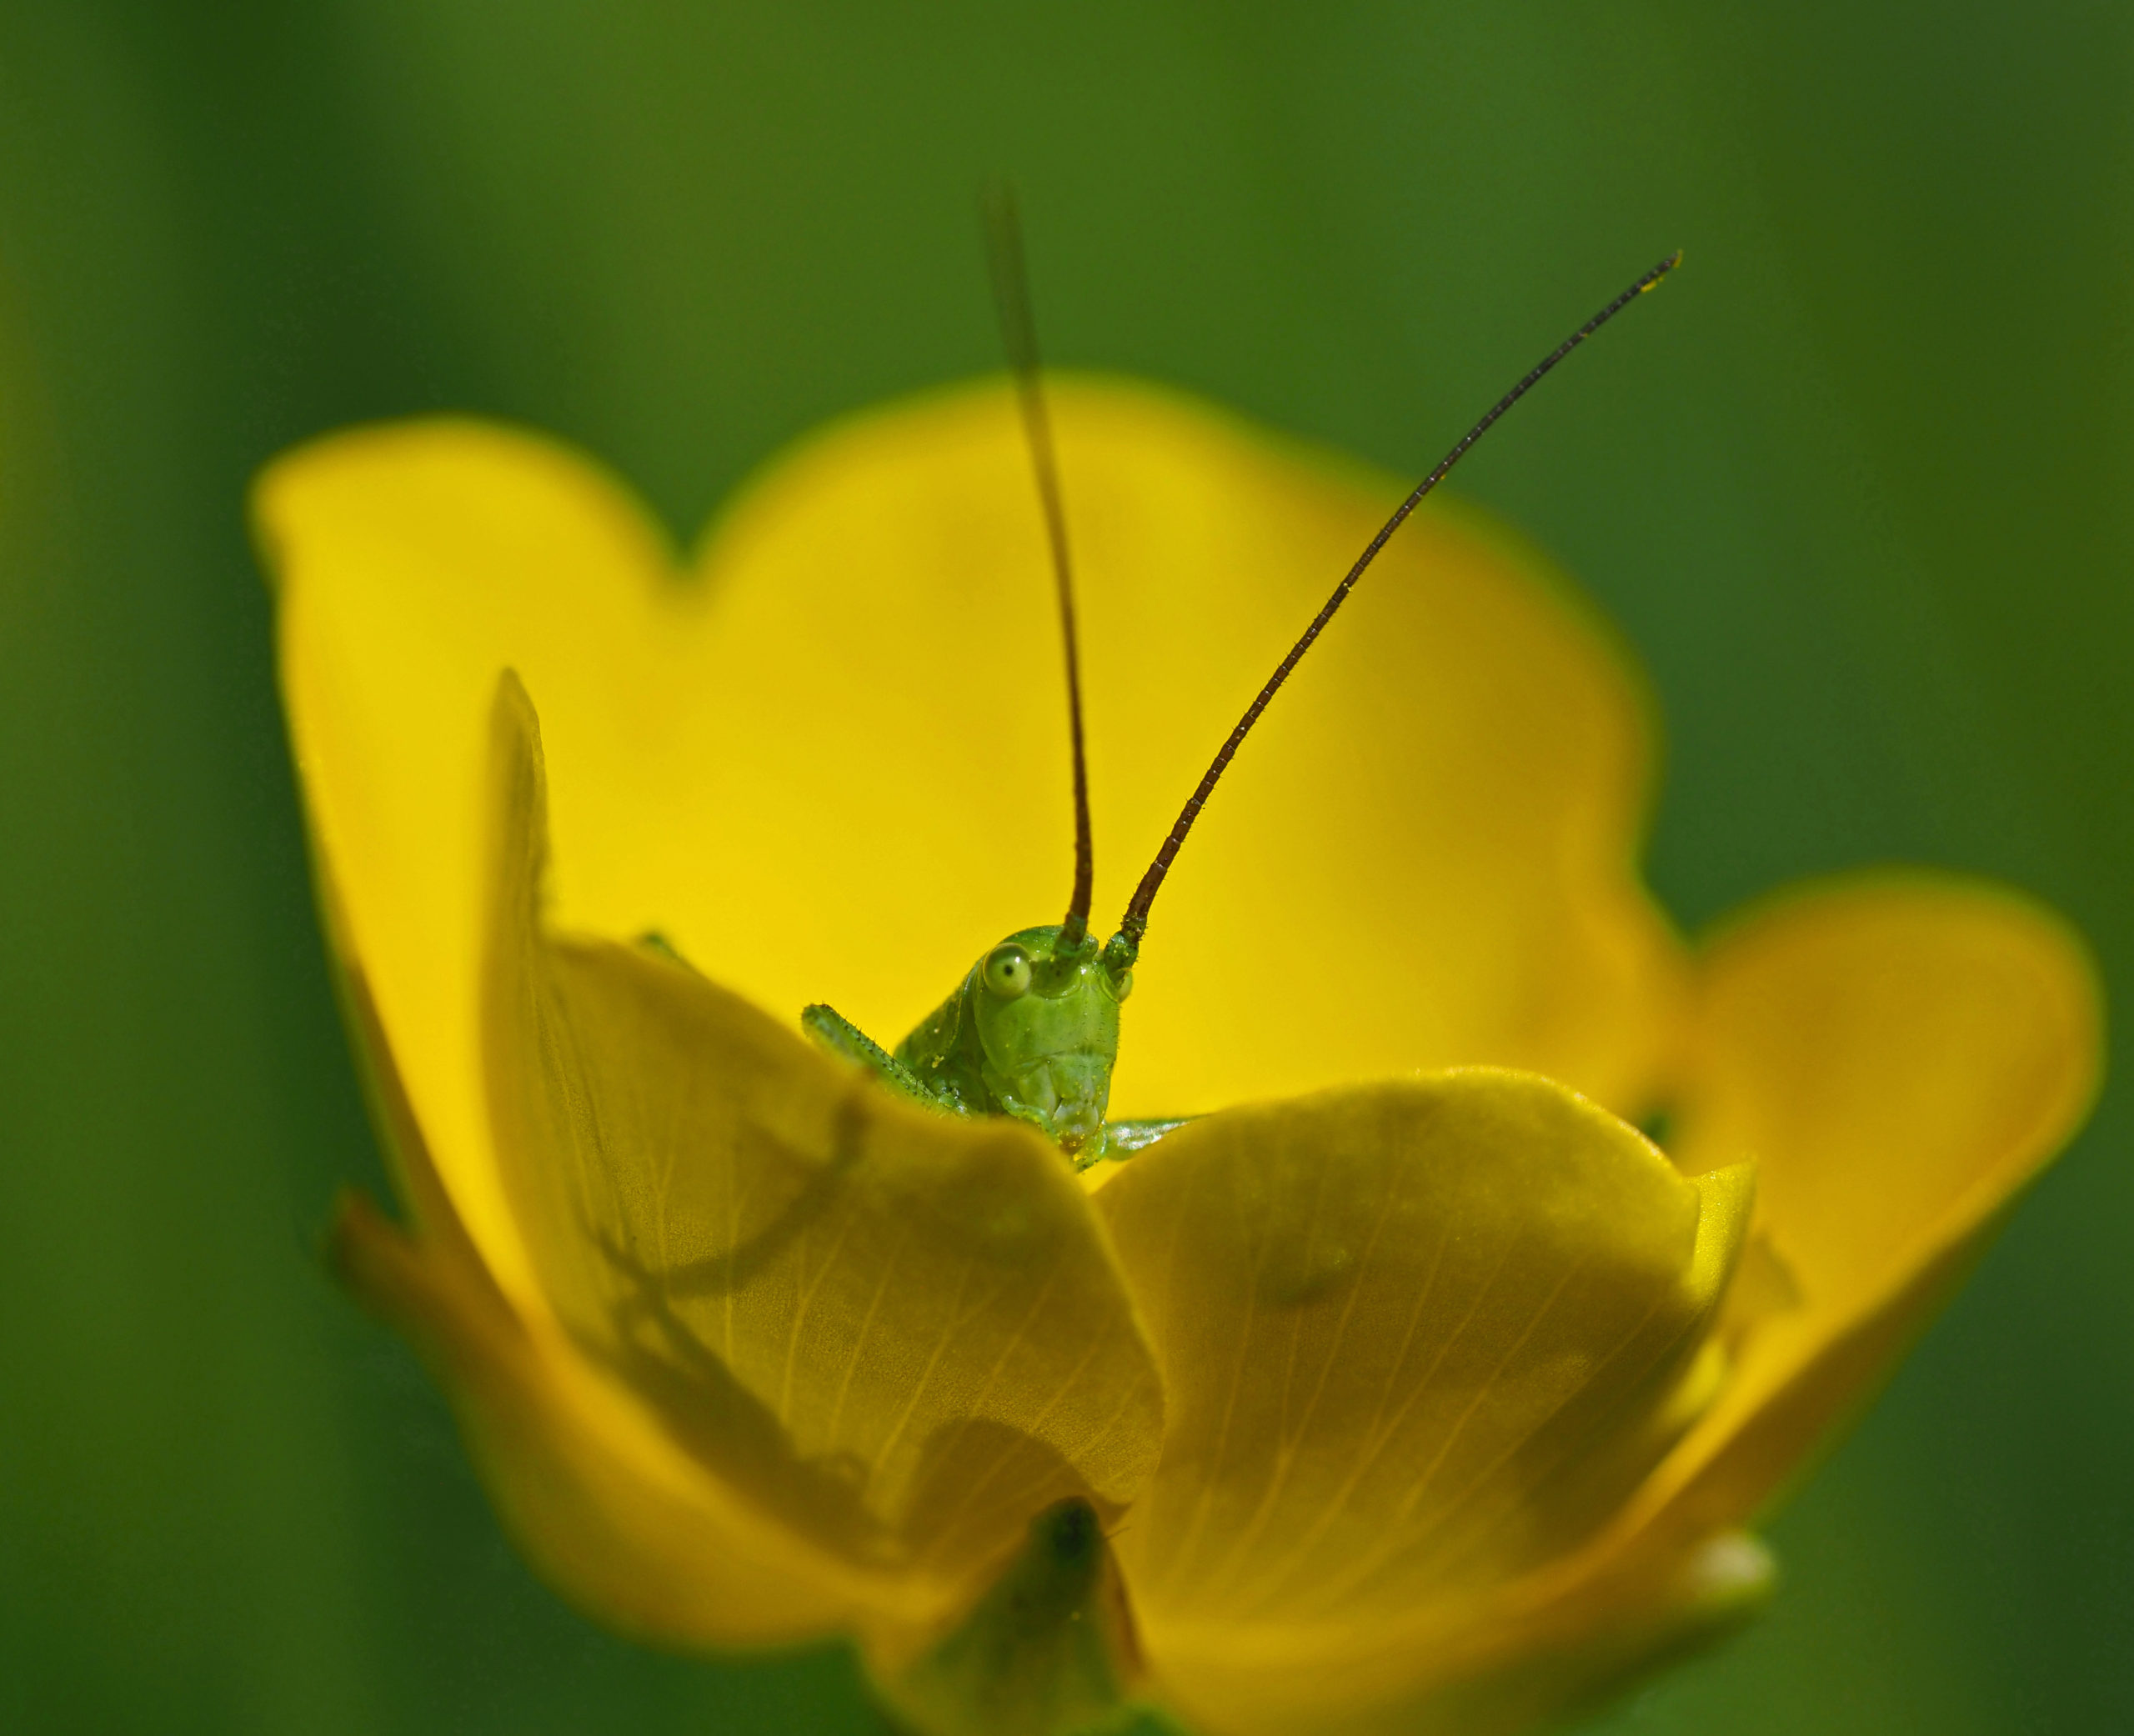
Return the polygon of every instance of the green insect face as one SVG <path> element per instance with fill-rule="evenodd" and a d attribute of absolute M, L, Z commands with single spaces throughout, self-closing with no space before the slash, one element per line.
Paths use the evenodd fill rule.
<path fill-rule="evenodd" d="M 988 205 L 995 288 L 1048 530 L 1065 655 L 1075 828 L 1075 876 L 1064 924 L 1024 929 L 982 958 L 954 992 L 889 1053 L 826 1005 L 809 1006 L 802 1015 L 809 1032 L 833 1053 L 870 1068 L 903 1096 L 954 1115 L 1007 1114 L 1038 1128 L 1077 1158 L 1077 1168 L 1132 1153 L 1181 1123 L 1151 1118 L 1107 1128 L 1105 1115 L 1120 1038 L 1120 1003 L 1126 998 L 1155 898 L 1187 835 L 1244 738 L 1390 536 L 1483 434 L 1570 352 L 1674 269 L 1679 253 L 1646 273 L 1555 348 L 1505 394 L 1399 505 L 1258 694 L 1220 748 L 1140 881 L 1111 939 L 1100 947 L 1088 929 L 1094 882 L 1094 856 L 1073 589 L 1064 509 L 1043 397 L 1012 200 Z"/>
<path fill-rule="evenodd" d="M 1057 925 L 1023 930 L 997 946 L 972 968 L 965 991 L 982 1051 L 985 1086 L 1009 1113 L 1035 1123 L 1070 1153 L 1101 1133 L 1120 1038 L 1120 1003 L 1131 990 L 1131 973 L 1107 960 L 1088 936 L 1075 948 L 1061 948 Z"/>

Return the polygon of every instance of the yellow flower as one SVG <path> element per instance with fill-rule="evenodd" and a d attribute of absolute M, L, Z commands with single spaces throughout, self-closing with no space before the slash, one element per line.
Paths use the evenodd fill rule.
<path fill-rule="evenodd" d="M 433 1360 L 508 1525 L 550 1579 L 591 1612 L 665 1642 L 739 1647 L 852 1633 L 890 1703 L 934 1730 L 1065 1731 L 1137 1697 L 1220 1733 L 1510 1729 L 1564 1709 L 1753 1604 L 1769 1563 L 1742 1529 L 1876 1381 L 2087 1106 L 2097 1069 L 2099 1003 L 2084 949 L 2052 916 L 2007 892 L 1946 876 L 1881 874 L 1797 889 L 1687 949 L 1634 876 L 1651 743 L 1645 698 L 1619 649 L 1533 552 L 1471 511 L 1435 505 L 1404 532 L 1245 752 L 1169 883 L 1129 1008 L 1114 1114 L 1211 1112 L 1088 1188 L 1027 1128 L 934 1117 L 894 1101 L 801 1040 L 794 1015 L 822 998 L 892 1043 L 999 936 L 1057 913 L 1070 863 L 1063 701 L 1043 540 L 1010 398 L 989 387 L 853 419 L 782 459 L 681 562 L 626 492 L 584 459 L 539 438 L 465 421 L 353 431 L 285 457 L 261 481 L 257 517 L 278 586 L 283 678 L 329 923 L 413 1223 L 405 1231 L 351 1201 L 336 1241 L 349 1281 Z M 1085 382 L 1054 404 L 1081 571 L 1101 916 L 1129 888 L 1224 730 L 1401 488 L 1139 385 Z M 1666 1113 L 1666 1155 L 1621 1119 Z M 695 969 L 631 943 L 656 929 Z"/>

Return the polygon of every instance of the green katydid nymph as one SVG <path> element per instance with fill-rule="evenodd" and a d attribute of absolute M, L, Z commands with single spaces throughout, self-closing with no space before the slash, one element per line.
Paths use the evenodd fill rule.
<path fill-rule="evenodd" d="M 1100 946 L 1090 928 L 1093 856 L 1074 592 L 1061 490 L 1046 410 L 1014 206 L 1004 188 L 987 197 L 985 213 L 995 298 L 1036 479 L 1054 574 L 1067 678 L 1076 842 L 1073 891 L 1064 921 L 1013 933 L 980 957 L 944 1001 L 889 1052 L 824 1004 L 805 1008 L 802 1023 L 824 1048 L 869 1068 L 887 1088 L 945 1113 L 1008 1116 L 1032 1125 L 1057 1143 L 1078 1168 L 1138 1151 L 1181 1123 L 1178 1120 L 1110 1121 L 1106 1116 L 1125 1003 L 1156 893 L 1201 808 L 1252 727 L 1392 534 L 1487 430 L 1573 350 L 1679 263 L 1679 252 L 1647 271 L 1554 348 L 1496 402 L 1395 508 L 1260 691 L 1217 753 L 1138 885 L 1115 933 Z"/>

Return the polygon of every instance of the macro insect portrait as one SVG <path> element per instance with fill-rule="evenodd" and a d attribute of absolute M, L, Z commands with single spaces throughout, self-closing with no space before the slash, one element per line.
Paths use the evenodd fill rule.
<path fill-rule="evenodd" d="M 564 1593 L 625 1629 L 683 1646 L 745 1647 L 849 1634 L 884 1707 L 929 1736 L 1070 1736 L 1155 1715 L 1217 1735 L 1518 1729 L 1582 1709 L 1753 1612 L 1771 1580 L 1750 1523 L 1896 1354 L 2019 1188 L 2077 1124 L 2095 1087 L 2096 998 L 2082 948 L 2046 910 L 1984 882 L 1891 873 L 1796 888 L 1691 952 L 1635 882 L 1646 727 L 1618 655 L 1531 554 L 1473 512 L 1411 513 L 1517 400 L 1675 268 L 1663 259 L 1545 353 L 1406 495 L 1389 500 L 1206 409 L 1124 381 L 1044 381 L 1009 199 L 991 195 L 987 228 L 1014 379 L 856 419 L 784 459 L 718 525 L 684 583 L 624 495 L 580 458 L 536 438 L 458 420 L 358 429 L 296 451 L 262 478 L 257 514 L 278 588 L 283 677 L 334 944 L 413 1224 L 349 1200 L 334 1245 L 346 1280 L 438 1368 L 507 1524 Z M 1235 678 L 1185 645 L 1286 618 L 1294 634 L 1196 783 L 1177 777 L 1176 720 Z M 1099 835 L 1189 790 L 1109 940 L 1091 926 Z M 929 958 L 977 960 L 893 1049 L 868 1033 Z M 1125 1016 L 1155 897 L 1181 862 L 1173 947 Z M 1061 921 L 993 920 L 1051 861 L 1073 867 Z M 1393 603 L 1324 634 L 1368 572 Z M 1285 605 L 1329 570 L 1343 575 L 1314 616 Z"/>
<path fill-rule="evenodd" d="M 0 0 L 0 1732 L 16 1736 L 2083 1736 L 2134 1728 L 2134 1163 L 2133 1033 L 2134 699 L 2131 8 L 1415 1 L 989 6 L 719 0 Z"/>

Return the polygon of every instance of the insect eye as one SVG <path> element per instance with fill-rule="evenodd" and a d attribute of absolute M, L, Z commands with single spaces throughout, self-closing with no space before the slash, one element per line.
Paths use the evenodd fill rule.
<path fill-rule="evenodd" d="M 1124 1002 L 1131 993 L 1134 985 L 1134 973 L 1130 968 L 1119 973 L 1111 981 L 1112 993 L 1116 1001 Z"/>
<path fill-rule="evenodd" d="M 1029 958 L 1019 945 L 1004 944 L 995 948 L 986 958 L 981 973 L 986 987 L 993 994 L 1003 999 L 1014 999 L 1024 995 L 1031 985 L 1032 975 Z"/>

